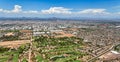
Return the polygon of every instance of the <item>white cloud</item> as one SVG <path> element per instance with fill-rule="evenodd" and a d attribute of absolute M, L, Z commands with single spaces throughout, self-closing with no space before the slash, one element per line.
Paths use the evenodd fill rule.
<path fill-rule="evenodd" d="M 32 10 L 24 11 L 22 10 L 22 6 L 18 5 L 15 5 L 13 9 L 11 10 L 0 9 L 0 12 L 7 13 L 23 13 L 30 14 L 28 13 L 33 14 L 37 14 L 38 12 L 39 11 Z"/>
<path fill-rule="evenodd" d="M 40 11 L 44 14 L 71 14 L 73 12 L 69 11 L 71 10 L 63 7 L 51 7 L 50 9 L 46 10 L 42 10 Z"/>
<path fill-rule="evenodd" d="M 0 9 L 0 12 L 4 11 L 2 10 L 4 9 Z"/>
<path fill-rule="evenodd" d="M 22 6 L 18 5 L 15 5 L 13 10 L 10 12 L 18 13 L 22 11 Z"/>
<path fill-rule="evenodd" d="M 32 14 L 47 14 L 45 15 L 49 14 L 47 15 L 52 14 L 62 14 L 67 15 L 71 14 L 72 15 L 85 14 L 109 14 L 109 12 L 106 12 L 106 9 L 87 9 L 77 12 L 72 12 L 71 9 L 62 7 L 52 7 L 47 10 L 40 10 L 42 11 L 32 10 L 24 11 L 22 10 L 22 6 L 18 5 L 15 5 L 13 10 L 8 10 L 0 9 L 0 12 L 7 13 L 19 13 Z"/>
<path fill-rule="evenodd" d="M 11 11 L 0 9 L 0 12 L 7 13 L 9 13 Z"/>
<path fill-rule="evenodd" d="M 104 16 L 102 17 L 106 16 L 109 17 L 109 16 L 113 17 L 114 16 L 120 16 L 120 12 L 116 12 L 112 13 L 111 12 L 107 12 L 106 9 L 96 9 L 98 8 L 94 9 L 86 9 L 79 11 L 75 11 L 68 8 L 60 7 L 52 7 L 46 10 L 36 11 L 38 10 L 28 10 L 26 11 L 22 10 L 22 6 L 18 5 L 15 5 L 13 9 L 11 10 L 2 9 L 1 7 L 0 11 L 0 15 L 3 15 L 3 17 L 5 13 L 7 16 L 13 15 L 14 16 L 18 15 L 16 16 L 27 16 L 25 17 L 30 16 L 37 16 L 35 17 L 40 16 L 41 17 L 42 16 L 46 16 L 44 17 L 48 16 L 52 17 L 50 16 L 55 17 L 53 16 L 58 17 L 56 16 L 62 17 L 66 17 L 64 16 L 69 17 L 77 17 L 82 16 L 85 17 L 83 16 L 88 17 L 86 16 L 94 17 L 99 16 L 97 17 Z"/>
<path fill-rule="evenodd" d="M 26 14 L 28 13 L 33 14 L 38 14 L 40 12 L 33 10 L 29 10 L 31 11 L 23 11 L 23 13 L 27 13 Z"/>
<path fill-rule="evenodd" d="M 8 10 L 0 9 L 0 12 L 7 13 L 17 13 L 22 12 L 22 6 L 16 5 L 15 5 L 13 10 Z"/>
<path fill-rule="evenodd" d="M 23 11 L 22 8 L 23 7 L 19 5 L 15 5 L 13 9 L 11 10 L 0 9 L 0 12 L 7 13 L 20 13 L 31 14 L 35 14 L 40 13 L 38 11 L 34 10 Z"/>
<path fill-rule="evenodd" d="M 106 9 L 86 9 L 79 12 L 81 14 L 108 14 L 110 13 L 106 12 Z"/>

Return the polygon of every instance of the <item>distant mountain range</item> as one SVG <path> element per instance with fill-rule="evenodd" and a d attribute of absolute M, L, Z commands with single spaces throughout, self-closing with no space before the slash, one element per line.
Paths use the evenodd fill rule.
<path fill-rule="evenodd" d="M 12 18 L 6 17 L 0 17 L 0 21 L 84 21 L 93 22 L 91 21 L 98 22 L 120 22 L 120 18 L 90 18 L 80 17 L 66 18 L 61 18 L 53 17 L 47 18 L 43 18 L 33 17 L 35 18 L 29 17 L 24 17 L 14 18 L 10 17 Z"/>

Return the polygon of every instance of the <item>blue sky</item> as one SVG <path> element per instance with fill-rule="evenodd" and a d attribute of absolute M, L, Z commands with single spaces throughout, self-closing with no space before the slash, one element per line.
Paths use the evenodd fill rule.
<path fill-rule="evenodd" d="M 0 0 L 0 17 L 64 17 L 62 16 L 67 17 L 119 17 L 120 15 L 120 0 Z"/>

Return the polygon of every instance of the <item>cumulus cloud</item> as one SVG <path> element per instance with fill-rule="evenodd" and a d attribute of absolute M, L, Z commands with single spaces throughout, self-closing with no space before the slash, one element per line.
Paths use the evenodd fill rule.
<path fill-rule="evenodd" d="M 20 13 L 33 14 L 37 14 L 39 12 L 35 10 L 33 10 L 23 11 L 22 8 L 23 7 L 19 5 L 15 5 L 13 9 L 11 10 L 0 9 L 0 12 L 5 13 Z"/>
<path fill-rule="evenodd" d="M 46 10 L 36 11 L 38 10 L 32 10 L 24 11 L 22 10 L 22 6 L 18 5 L 15 5 L 13 9 L 14 10 L 10 10 L 0 9 L 0 12 L 7 13 L 19 13 L 32 14 L 66 14 L 64 15 L 69 14 L 67 15 L 71 14 L 75 15 L 75 14 L 79 15 L 77 14 L 108 14 L 110 13 L 105 10 L 107 9 L 86 9 L 81 11 L 75 12 L 71 11 L 71 9 L 62 7 L 52 7 Z"/>
<path fill-rule="evenodd" d="M 107 9 L 96 9 L 98 8 L 94 9 L 86 9 L 79 11 L 74 11 L 74 8 L 73 10 L 68 8 L 60 7 L 51 7 L 48 9 L 39 11 L 35 10 L 28 10 L 26 11 L 22 10 L 22 6 L 18 5 L 15 5 L 13 9 L 11 10 L 2 9 L 1 7 L 0 11 L 0 15 L 3 15 L 3 17 L 5 13 L 6 15 L 4 16 L 8 15 L 7 16 L 13 15 L 14 16 L 18 15 L 16 16 L 41 16 L 39 17 L 43 16 L 47 17 L 45 16 L 54 16 L 52 17 L 56 16 L 57 17 L 58 16 L 63 17 L 67 16 L 65 17 L 76 17 L 83 16 L 87 17 L 88 16 L 92 17 L 99 16 L 97 17 L 104 16 L 102 17 L 106 16 L 109 17 L 110 16 L 114 17 L 112 16 L 120 16 L 120 12 L 116 12 L 112 13 L 111 12 L 107 12 Z"/>
<path fill-rule="evenodd" d="M 18 5 L 15 5 L 13 10 L 12 11 L 12 12 L 17 13 L 21 12 L 22 10 L 22 6 Z"/>
<path fill-rule="evenodd" d="M 13 10 L 8 10 L 0 9 L 0 12 L 7 13 L 18 13 L 22 11 L 22 6 L 18 5 L 15 5 Z"/>
<path fill-rule="evenodd" d="M 40 11 L 44 14 L 70 14 L 73 13 L 69 10 L 72 10 L 67 8 L 61 7 L 51 7 L 50 9 L 46 10 L 42 10 Z"/>
<path fill-rule="evenodd" d="M 81 14 L 108 14 L 110 13 L 106 12 L 106 9 L 86 9 L 79 12 Z"/>

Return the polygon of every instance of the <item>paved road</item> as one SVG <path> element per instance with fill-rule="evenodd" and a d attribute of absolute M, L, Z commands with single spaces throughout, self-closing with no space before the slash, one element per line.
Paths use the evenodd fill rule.
<path fill-rule="evenodd" d="M 92 61 L 104 54 L 110 51 L 116 46 L 120 44 L 120 43 L 116 43 L 113 45 L 108 49 L 104 50 L 105 51 L 92 58 L 87 61 L 88 62 L 94 62 Z"/>

